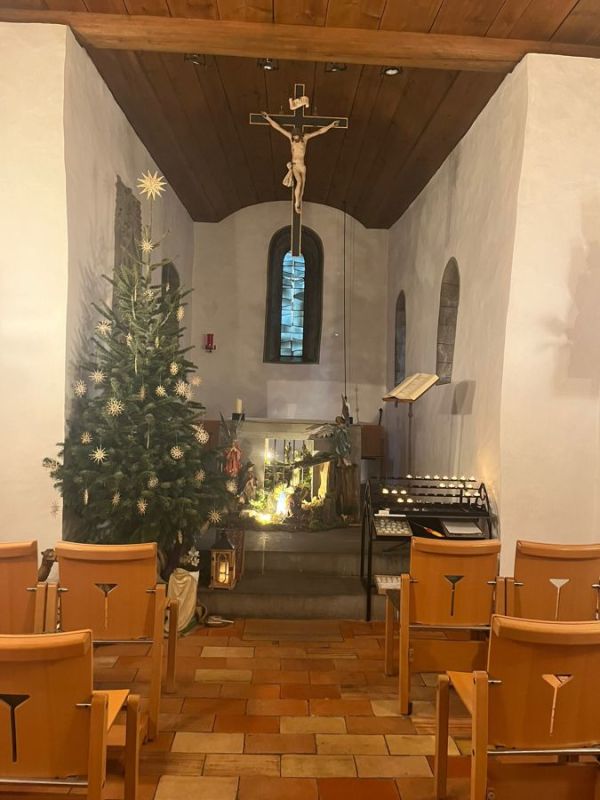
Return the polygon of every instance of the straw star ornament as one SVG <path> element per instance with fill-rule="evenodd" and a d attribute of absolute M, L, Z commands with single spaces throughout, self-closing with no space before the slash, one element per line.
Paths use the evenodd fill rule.
<path fill-rule="evenodd" d="M 166 183 L 163 178 L 156 172 L 152 173 L 149 172 L 143 173 L 137 184 L 138 188 L 140 194 L 145 195 L 149 199 L 153 200 L 160 198 L 166 187 Z"/>

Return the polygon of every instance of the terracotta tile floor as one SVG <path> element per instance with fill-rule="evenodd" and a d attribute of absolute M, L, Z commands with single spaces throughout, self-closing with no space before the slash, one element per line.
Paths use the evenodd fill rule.
<path fill-rule="evenodd" d="M 326 800 L 425 800 L 433 796 L 432 766 L 435 688 L 430 676 L 415 676 L 413 691 L 413 715 L 408 719 L 397 714 L 395 679 L 383 675 L 383 622 L 246 620 L 224 629 L 201 629 L 179 641 L 176 693 L 163 694 L 160 737 L 142 748 L 140 800 Z M 112 646 L 97 650 L 97 678 L 105 687 L 130 686 L 143 695 L 147 692 L 148 660 L 145 654 Z M 468 797 L 468 751 L 471 722 L 458 703 L 451 715 L 449 800 L 463 800 Z M 109 777 L 105 794 L 106 800 L 122 798 L 122 783 Z"/>

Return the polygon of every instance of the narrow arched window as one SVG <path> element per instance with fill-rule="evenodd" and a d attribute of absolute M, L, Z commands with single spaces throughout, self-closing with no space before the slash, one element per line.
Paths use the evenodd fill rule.
<path fill-rule="evenodd" d="M 395 357 L 394 362 L 395 366 L 394 381 L 395 385 L 399 384 L 406 378 L 406 300 L 404 291 L 400 291 L 396 302 L 395 319 Z"/>
<path fill-rule="evenodd" d="M 451 258 L 447 264 L 443 275 L 440 292 L 440 301 L 438 323 L 437 346 L 436 373 L 439 377 L 438 384 L 444 384 L 450 383 L 452 378 L 456 333 L 460 290 L 460 279 L 458 265 L 455 259 Z"/>
<path fill-rule="evenodd" d="M 286 227 L 276 232 L 269 243 L 266 315 L 264 354 L 264 361 L 272 363 L 318 363 L 319 359 L 322 317 L 323 249 L 319 236 L 309 228 L 302 227 L 301 256 L 294 257 L 291 253 L 290 227 Z"/>
<path fill-rule="evenodd" d="M 161 287 L 163 299 L 173 292 L 180 288 L 180 279 L 178 271 L 172 262 L 167 262 L 162 266 L 161 277 Z M 179 329 L 179 324 L 176 316 L 170 316 L 165 323 L 165 332 L 169 335 L 176 335 Z M 174 310 L 170 313 L 174 314 Z"/>

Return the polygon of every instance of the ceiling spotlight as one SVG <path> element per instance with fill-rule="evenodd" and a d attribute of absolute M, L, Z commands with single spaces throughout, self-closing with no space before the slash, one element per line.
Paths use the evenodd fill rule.
<path fill-rule="evenodd" d="M 401 67 L 395 66 L 383 66 L 381 69 L 381 76 L 395 76 L 399 75 L 402 71 Z"/>
<path fill-rule="evenodd" d="M 184 61 L 189 62 L 195 65 L 205 67 L 206 65 L 206 56 L 202 54 L 194 53 L 186 53 L 184 56 Z"/>
<path fill-rule="evenodd" d="M 261 68 L 266 71 L 275 71 L 279 69 L 279 65 L 278 60 L 269 58 L 262 58 L 257 60 L 257 66 Z"/>
<path fill-rule="evenodd" d="M 348 66 L 344 63 L 338 62 L 327 62 L 325 65 L 325 72 L 329 73 L 342 72 L 346 70 Z"/>

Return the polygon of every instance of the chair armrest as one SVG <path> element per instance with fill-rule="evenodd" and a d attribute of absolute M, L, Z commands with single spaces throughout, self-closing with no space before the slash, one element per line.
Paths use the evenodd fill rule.
<path fill-rule="evenodd" d="M 474 680 L 474 673 L 468 672 L 456 672 L 452 671 L 447 673 L 451 683 L 461 700 L 471 715 L 473 715 L 475 687 Z"/>
<path fill-rule="evenodd" d="M 108 732 L 113 726 L 120 712 L 127 703 L 130 693 L 128 689 L 119 689 L 117 690 L 112 690 L 94 691 L 94 694 L 104 694 L 107 698 L 106 732 Z"/>

